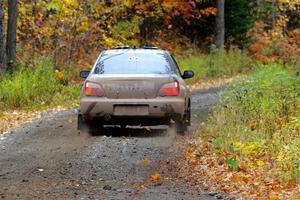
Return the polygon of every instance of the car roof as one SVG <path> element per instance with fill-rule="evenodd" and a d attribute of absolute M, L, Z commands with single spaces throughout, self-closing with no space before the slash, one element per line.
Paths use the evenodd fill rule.
<path fill-rule="evenodd" d="M 101 53 L 108 55 L 112 55 L 121 53 L 136 54 L 159 54 L 157 53 L 164 54 L 168 54 L 168 52 L 164 50 L 158 49 L 152 49 L 136 48 L 130 48 L 126 49 L 116 49 L 106 50 Z"/>

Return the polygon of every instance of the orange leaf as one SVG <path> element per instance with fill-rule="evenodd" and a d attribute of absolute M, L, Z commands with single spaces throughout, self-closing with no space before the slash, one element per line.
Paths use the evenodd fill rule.
<path fill-rule="evenodd" d="M 142 160 L 141 163 L 143 165 L 147 165 L 150 161 L 150 160 L 146 158 Z"/>
<path fill-rule="evenodd" d="M 279 197 L 276 195 L 271 195 L 273 194 L 269 195 L 268 200 L 279 200 Z"/>
<path fill-rule="evenodd" d="M 233 177 L 232 175 L 231 180 L 235 183 L 241 182 L 242 178 L 239 176 L 235 174 L 233 174 Z"/>
<path fill-rule="evenodd" d="M 154 182 L 159 182 L 161 178 L 161 175 L 158 173 L 151 175 L 151 181 Z"/>

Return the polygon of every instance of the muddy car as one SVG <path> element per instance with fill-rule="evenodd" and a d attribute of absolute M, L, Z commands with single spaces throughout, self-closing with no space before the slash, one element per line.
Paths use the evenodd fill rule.
<path fill-rule="evenodd" d="M 193 71 L 185 71 L 181 73 L 175 59 L 171 56 L 169 52 L 152 47 L 138 48 L 119 47 L 111 50 L 107 50 L 101 53 L 91 71 L 84 71 L 80 72 L 80 76 L 85 79 L 81 92 L 80 106 L 78 116 L 78 130 L 93 130 L 98 129 L 106 125 L 117 125 L 124 129 L 127 125 L 142 126 L 169 125 L 175 124 L 177 132 L 184 133 L 191 122 L 191 94 L 184 80 L 194 76 Z"/>

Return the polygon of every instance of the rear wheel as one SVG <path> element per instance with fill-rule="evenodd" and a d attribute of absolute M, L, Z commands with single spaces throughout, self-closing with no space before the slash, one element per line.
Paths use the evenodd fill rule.
<path fill-rule="evenodd" d="M 85 118 L 80 114 L 78 114 L 77 129 L 81 132 L 86 132 L 92 134 L 98 134 L 101 129 L 103 126 L 101 122 L 92 120 L 89 120 Z"/>
<path fill-rule="evenodd" d="M 77 126 L 77 130 L 80 131 L 86 130 L 88 125 L 87 124 L 84 120 L 81 114 L 78 114 Z"/>
<path fill-rule="evenodd" d="M 188 129 L 188 125 L 186 123 L 180 122 L 176 122 L 175 125 L 175 129 L 177 134 L 181 135 L 185 135 L 185 133 L 186 133 Z"/>
<path fill-rule="evenodd" d="M 191 113 L 190 102 L 189 105 L 186 111 L 185 112 L 184 116 L 182 121 L 177 121 L 175 124 L 176 132 L 181 135 L 183 135 L 187 132 L 188 128 L 191 124 Z"/>
<path fill-rule="evenodd" d="M 190 103 L 186 112 L 185 119 L 188 126 L 191 126 L 191 106 Z"/>

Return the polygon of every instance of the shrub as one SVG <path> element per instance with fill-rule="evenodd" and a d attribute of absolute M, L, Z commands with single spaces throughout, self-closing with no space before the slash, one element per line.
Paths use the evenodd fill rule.
<path fill-rule="evenodd" d="M 196 54 L 183 58 L 181 57 L 177 58 L 180 67 L 182 71 L 189 69 L 195 71 L 195 77 L 189 81 L 192 83 L 202 80 L 212 79 L 226 77 L 231 77 L 238 74 L 243 73 L 249 72 L 255 68 L 255 62 L 243 52 L 237 49 L 231 49 L 227 51 L 221 51 L 213 48 L 210 53 L 206 55 L 204 54 Z"/>
<path fill-rule="evenodd" d="M 16 109 L 33 108 L 38 108 L 44 105 L 52 105 L 61 104 L 70 101 L 74 101 L 80 95 L 77 94 L 78 86 L 67 86 L 62 83 L 61 77 L 57 78 L 53 64 L 52 60 L 48 58 L 42 58 L 36 61 L 36 67 L 33 69 L 24 66 L 17 70 L 11 74 L 7 74 L 0 83 L 0 110 Z"/>
<path fill-rule="evenodd" d="M 237 159 L 244 160 L 246 157 L 248 162 L 253 161 L 267 162 L 266 158 L 270 159 L 275 167 L 273 170 L 277 174 L 288 179 L 292 178 L 296 180 L 300 180 L 300 163 L 299 159 L 300 145 L 300 77 L 276 64 L 261 67 L 253 74 L 246 78 L 240 79 L 228 87 L 221 96 L 221 103 L 215 110 L 214 114 L 209 121 L 204 133 L 210 137 L 217 138 L 222 149 L 230 154 Z M 248 164 L 253 165 L 253 163 Z"/>

